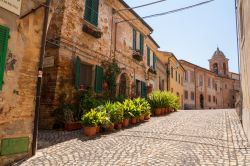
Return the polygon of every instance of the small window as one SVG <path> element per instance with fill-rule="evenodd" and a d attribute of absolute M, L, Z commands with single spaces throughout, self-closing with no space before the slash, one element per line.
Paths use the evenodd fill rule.
<path fill-rule="evenodd" d="M 213 97 L 213 101 L 215 104 L 216 100 L 216 97 L 214 95 Z"/>
<path fill-rule="evenodd" d="M 188 100 L 188 91 L 185 91 L 185 99 Z"/>
<path fill-rule="evenodd" d="M 171 68 L 171 78 L 175 77 L 174 76 L 174 70 L 172 66 Z"/>
<path fill-rule="evenodd" d="M 194 96 L 195 96 L 193 91 L 192 93 L 191 91 L 191 100 L 194 100 Z"/>
<path fill-rule="evenodd" d="M 185 71 L 185 81 L 188 82 L 189 80 L 188 75 L 188 71 Z"/>
<path fill-rule="evenodd" d="M 176 82 L 178 82 L 178 72 L 176 70 Z"/>

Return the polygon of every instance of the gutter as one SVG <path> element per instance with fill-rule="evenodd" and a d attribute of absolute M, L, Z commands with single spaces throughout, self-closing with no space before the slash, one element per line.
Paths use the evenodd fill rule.
<path fill-rule="evenodd" d="M 33 136 L 32 145 L 32 155 L 34 155 L 36 154 L 37 146 L 38 128 L 39 122 L 40 104 L 41 98 L 42 80 L 43 70 L 43 66 L 45 51 L 46 44 L 47 30 L 48 21 L 49 13 L 49 9 L 51 0 L 46 0 L 46 2 L 44 8 L 45 12 L 44 16 L 43 29 L 42 39 L 40 53 L 40 58 L 39 65 L 37 82 L 36 99 L 35 113 L 34 122 Z"/>

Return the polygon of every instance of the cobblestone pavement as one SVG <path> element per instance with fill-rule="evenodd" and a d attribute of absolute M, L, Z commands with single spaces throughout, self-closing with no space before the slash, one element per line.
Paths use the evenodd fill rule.
<path fill-rule="evenodd" d="M 90 139 L 83 136 L 81 131 L 69 132 L 57 131 L 41 131 L 39 137 L 39 148 L 37 155 L 18 165 L 26 166 L 36 165 L 87 165 L 91 166 L 100 165 L 106 166 L 110 165 L 123 166 L 144 166 L 159 165 L 163 166 L 170 165 L 186 165 L 190 166 L 195 165 L 250 165 L 250 150 L 247 146 L 247 141 L 238 118 L 236 114 L 235 110 L 190 110 L 186 111 L 181 111 L 165 116 L 152 118 L 150 121 L 137 126 L 114 133 L 105 135 L 100 135 L 94 138 Z"/>

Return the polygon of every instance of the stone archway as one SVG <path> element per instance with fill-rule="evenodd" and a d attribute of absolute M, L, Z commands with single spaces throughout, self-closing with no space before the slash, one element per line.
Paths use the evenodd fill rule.
<path fill-rule="evenodd" d="M 118 83 L 117 95 L 120 96 L 128 97 L 129 96 L 130 86 L 130 82 L 129 77 L 127 73 L 122 73 L 118 78 L 118 80 L 117 85 Z"/>

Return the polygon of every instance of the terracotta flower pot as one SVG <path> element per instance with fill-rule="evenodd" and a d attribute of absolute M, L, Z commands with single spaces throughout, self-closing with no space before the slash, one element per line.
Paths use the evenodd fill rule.
<path fill-rule="evenodd" d="M 137 119 L 138 118 L 134 117 L 132 118 L 131 119 L 131 124 L 136 124 L 137 123 Z"/>
<path fill-rule="evenodd" d="M 122 125 L 124 127 L 128 127 L 129 123 L 129 119 L 124 119 Z"/>
<path fill-rule="evenodd" d="M 156 116 L 160 116 L 162 111 L 161 112 L 161 108 L 155 108 L 154 113 Z"/>
<path fill-rule="evenodd" d="M 114 125 L 112 124 L 111 123 L 108 127 L 108 131 L 111 132 L 114 130 Z"/>
<path fill-rule="evenodd" d="M 144 120 L 144 116 L 146 115 L 142 114 L 139 119 L 140 119 L 140 122 L 143 122 Z"/>
<path fill-rule="evenodd" d="M 89 136 L 95 136 L 97 131 L 97 127 L 84 127 L 84 135 Z"/>
<path fill-rule="evenodd" d="M 148 114 L 144 116 L 145 121 L 146 120 L 149 120 L 150 118 L 150 114 Z"/>
<path fill-rule="evenodd" d="M 140 116 L 136 117 L 136 122 L 139 123 L 140 121 Z"/>
<path fill-rule="evenodd" d="M 66 131 L 70 131 L 77 130 L 82 128 L 81 123 L 75 122 L 71 122 L 73 123 L 65 123 L 64 127 Z"/>
<path fill-rule="evenodd" d="M 119 124 L 115 124 L 115 129 L 120 130 L 122 128 L 122 124 L 120 122 Z"/>
<path fill-rule="evenodd" d="M 100 133 L 101 128 L 99 127 L 101 126 L 97 126 L 97 127 L 96 131 L 97 129 L 96 133 Z"/>

